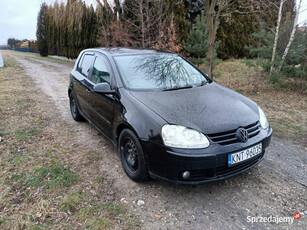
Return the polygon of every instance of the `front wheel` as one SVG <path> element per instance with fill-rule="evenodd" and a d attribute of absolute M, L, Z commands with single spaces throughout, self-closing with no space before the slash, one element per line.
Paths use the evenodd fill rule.
<path fill-rule="evenodd" d="M 130 130 L 128 129 L 124 129 L 121 133 L 119 137 L 118 145 L 118 149 L 120 156 L 121 162 L 124 169 L 129 178 L 130 178 L 134 181 L 139 182 L 143 181 L 148 178 L 148 170 L 146 160 L 143 153 L 141 145 L 138 139 L 134 133 Z"/>

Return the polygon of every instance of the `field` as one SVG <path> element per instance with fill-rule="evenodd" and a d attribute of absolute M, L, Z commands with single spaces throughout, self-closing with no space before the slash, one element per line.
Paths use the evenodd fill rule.
<path fill-rule="evenodd" d="M 158 181 L 151 181 L 141 184 L 134 183 L 127 178 L 122 169 L 114 147 L 86 122 L 76 123 L 70 118 L 67 94 L 68 78 L 73 62 L 48 58 L 43 58 L 36 55 L 3 51 L 5 67 L 0 70 L 0 229 L 180 229 L 205 229 L 225 229 L 252 228 L 251 224 L 246 222 L 246 216 L 270 215 L 291 216 L 297 211 L 303 212 L 306 207 L 306 146 L 307 126 L 306 81 L 299 79 L 282 79 L 273 85 L 268 78 L 257 69 L 246 66 L 242 60 L 231 60 L 220 63 L 215 70 L 216 81 L 249 97 L 258 103 L 266 113 L 275 135 L 266 157 L 262 163 L 249 172 L 226 180 L 196 187 L 188 186 L 180 186 Z M 256 223 L 252 226 L 257 229 L 288 229 L 289 225 L 265 223 Z M 306 229 L 306 216 L 294 223 L 291 227 L 299 229 Z M 138 205 L 138 200 L 144 201 L 144 205 Z"/>
<path fill-rule="evenodd" d="M 9 56 L 4 56 L 5 68 L 0 69 L 0 166 L 0 229 L 48 229 L 53 228 L 64 229 L 96 229 L 119 228 L 126 229 L 137 228 L 137 222 L 115 198 L 114 192 L 105 180 L 103 175 L 98 175 L 94 172 L 98 169 L 99 165 L 95 164 L 100 157 L 97 153 L 84 150 L 80 151 L 70 138 L 71 134 L 66 130 L 62 129 L 63 122 L 57 122 L 57 118 L 53 113 L 54 105 L 34 87 L 31 79 L 25 75 L 23 69 Z M 86 173 L 81 169 L 88 165 Z M 61 61 L 52 59 L 57 63 L 64 63 Z"/>
<path fill-rule="evenodd" d="M 262 73 L 261 70 L 254 67 L 249 67 L 241 60 L 228 60 L 218 65 L 215 71 L 216 78 L 214 79 L 219 83 L 233 89 L 255 101 L 265 112 L 270 124 L 274 130 L 274 135 L 276 135 L 294 140 L 298 140 L 302 143 L 306 143 L 307 133 L 307 78 L 303 79 L 291 78 L 282 78 L 276 83 L 271 83 L 270 77 Z"/>

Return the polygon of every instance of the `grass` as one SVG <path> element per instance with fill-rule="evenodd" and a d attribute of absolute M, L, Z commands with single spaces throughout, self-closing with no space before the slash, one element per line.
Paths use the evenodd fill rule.
<path fill-rule="evenodd" d="M 270 124 L 274 130 L 274 134 L 282 137 L 297 140 L 304 144 L 307 136 L 307 105 L 306 101 L 307 91 L 307 79 L 291 78 L 281 77 L 274 85 L 268 75 L 262 73 L 260 68 L 247 66 L 243 60 L 228 60 L 220 63 L 214 70 L 214 80 L 219 83 L 228 87 L 248 97 L 256 102 L 265 112 Z M 204 64 L 200 67 L 204 70 Z"/>
<path fill-rule="evenodd" d="M 87 221 L 87 223 L 85 227 L 86 230 L 88 228 L 100 230 L 98 229 L 105 229 L 115 225 L 115 223 L 118 222 L 126 223 L 128 229 L 130 229 L 135 228 L 136 224 L 136 220 L 133 216 L 129 216 L 125 215 L 125 209 L 123 209 L 123 207 L 119 205 L 114 202 L 107 202 L 88 207 L 82 208 L 81 208 L 77 214 L 79 220 L 82 221 Z"/>
<path fill-rule="evenodd" d="M 112 190 L 112 184 L 106 175 L 99 175 L 100 170 L 103 159 L 99 153 L 76 145 L 72 146 L 77 137 L 68 125 L 60 121 L 54 105 L 43 94 L 39 93 L 32 80 L 26 75 L 24 70 L 9 56 L 10 52 L 3 52 L 5 67 L 0 69 L 0 173 L 0 229 L 123 229 L 139 229 L 138 220 L 128 212 L 115 196 L 114 200 L 110 201 L 108 195 Z M 307 119 L 306 96 L 306 81 L 300 79 L 282 78 L 274 85 L 267 76 L 263 75 L 259 69 L 246 66 L 242 60 L 230 60 L 221 63 L 216 67 L 214 80 L 247 96 L 259 104 L 266 113 L 275 133 L 283 137 L 301 139 L 306 136 Z M 17 53 L 21 58 L 41 58 L 32 54 Z"/>
<path fill-rule="evenodd" d="M 122 205 L 119 201 L 109 202 L 107 197 L 111 188 L 108 181 L 104 175 L 97 175 L 101 166 L 101 159 L 98 152 L 90 156 L 89 151 L 72 145 L 76 140 L 76 138 L 68 125 L 60 121 L 53 103 L 43 94 L 39 93 L 32 80 L 28 77 L 23 69 L 8 55 L 12 52 L 3 52 L 5 67 L 0 69 L 0 176 L 0 229 L 109 229 L 138 229 L 138 222 Z M 31 54 L 20 53 L 19 56 L 25 58 L 41 58 Z M 55 60 L 59 63 L 64 61 Z"/>
<path fill-rule="evenodd" d="M 98 176 L 94 178 L 94 182 L 97 183 L 101 183 L 105 180 L 104 176 Z"/>
<path fill-rule="evenodd" d="M 0 131 L 0 136 L 4 136 L 10 134 L 10 132 Z"/>
<path fill-rule="evenodd" d="M 34 167 L 33 172 L 23 172 L 22 174 L 18 175 L 14 175 L 13 178 L 20 184 L 24 184 L 30 187 L 40 187 L 42 186 L 46 188 L 58 188 L 70 186 L 72 184 L 77 181 L 77 176 L 72 172 L 68 169 L 57 163 L 56 164 L 46 167 L 35 168 Z"/>
<path fill-rule="evenodd" d="M 41 133 L 41 131 L 36 129 L 31 129 L 33 130 L 25 131 L 17 130 L 15 131 L 15 135 L 18 140 L 23 140 L 35 135 L 37 135 Z"/>
<path fill-rule="evenodd" d="M 81 204 L 82 204 L 83 200 L 83 198 L 81 194 L 77 191 L 73 191 L 72 193 L 68 195 L 59 202 L 59 210 L 66 212 L 68 211 L 72 212 L 76 211 Z"/>
<path fill-rule="evenodd" d="M 72 65 L 72 67 L 74 63 L 73 60 L 71 61 L 63 59 L 60 59 L 48 56 L 47 57 L 43 57 L 38 54 L 34 53 L 26 53 L 14 51 L 7 50 L 2 52 L 6 53 L 11 54 L 13 53 L 16 57 L 17 56 L 24 58 L 28 60 L 34 59 L 43 61 L 47 61 L 49 62 L 61 64 Z"/>

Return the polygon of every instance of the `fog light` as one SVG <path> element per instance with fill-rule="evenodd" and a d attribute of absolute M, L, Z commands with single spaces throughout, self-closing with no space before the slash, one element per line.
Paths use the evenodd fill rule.
<path fill-rule="evenodd" d="M 183 179 L 188 179 L 190 176 L 190 172 L 189 171 L 185 171 L 185 173 L 184 171 L 182 175 Z"/>

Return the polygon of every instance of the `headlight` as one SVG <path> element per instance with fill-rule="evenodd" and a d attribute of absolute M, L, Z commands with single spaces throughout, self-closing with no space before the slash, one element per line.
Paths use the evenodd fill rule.
<path fill-rule="evenodd" d="M 195 130 L 181 126 L 177 125 L 164 125 L 162 128 L 162 135 L 163 141 L 166 146 L 178 148 L 199 149 L 208 147 L 210 144 L 206 136 L 203 134 Z"/>
<path fill-rule="evenodd" d="M 260 123 L 263 129 L 267 129 L 269 126 L 269 124 L 265 115 L 265 114 L 259 106 L 258 105 L 259 114 L 260 120 L 259 118 L 260 122 Z"/>

